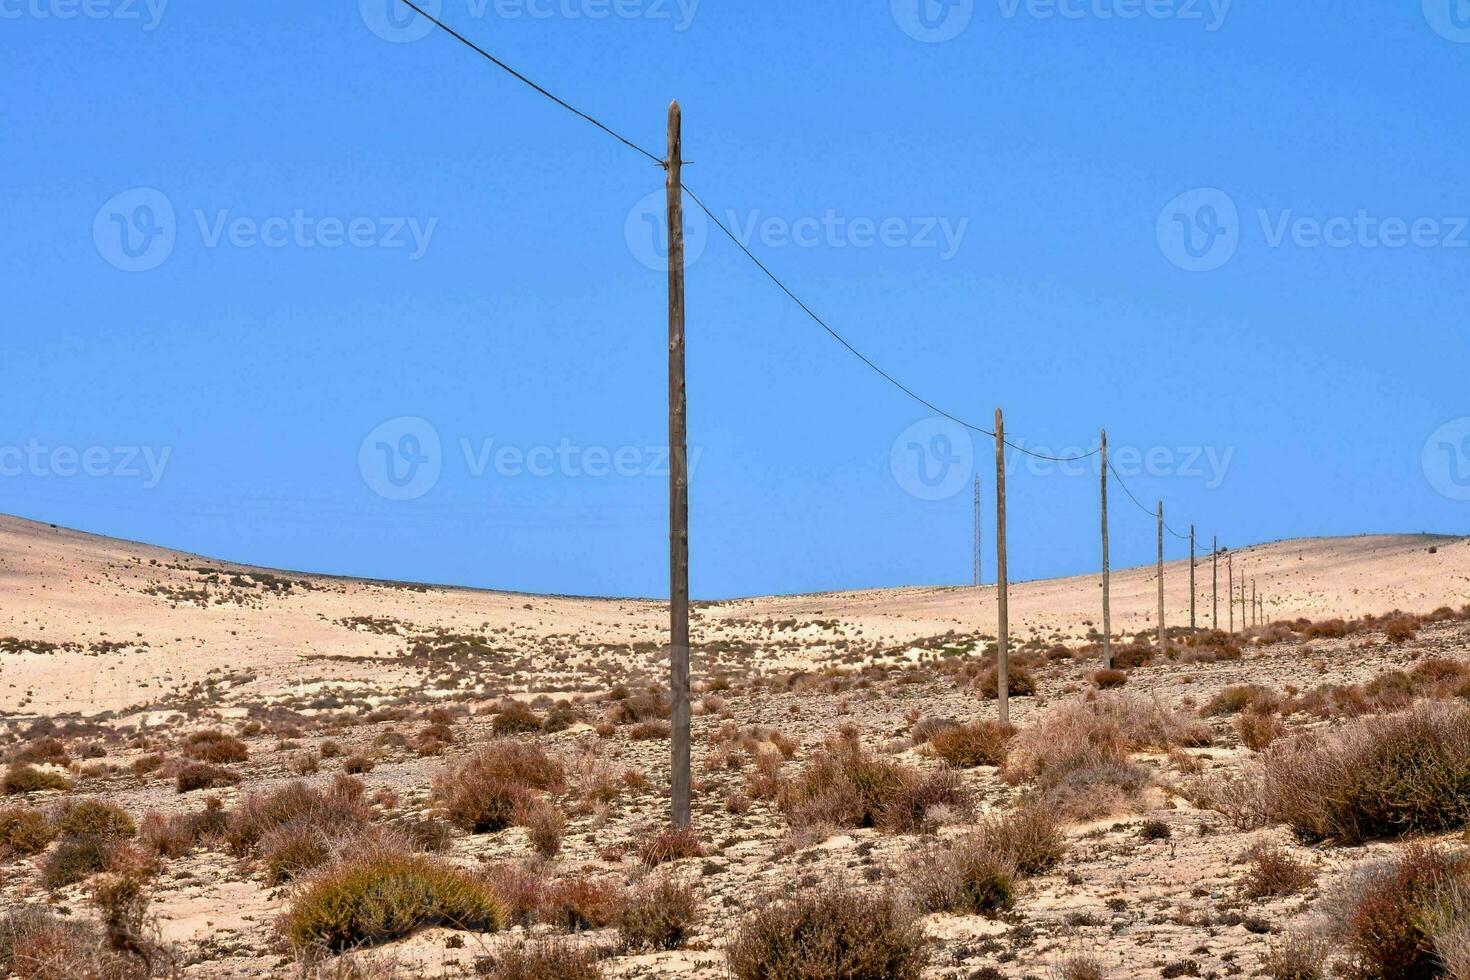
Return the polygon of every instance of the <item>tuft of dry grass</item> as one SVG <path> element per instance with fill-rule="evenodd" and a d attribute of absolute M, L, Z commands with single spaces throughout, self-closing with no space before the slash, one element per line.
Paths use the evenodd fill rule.
<path fill-rule="evenodd" d="M 1252 752 L 1261 752 L 1285 734 L 1285 728 L 1275 716 L 1251 710 L 1236 715 L 1233 724 L 1242 744 Z"/>
<path fill-rule="evenodd" d="M 1007 689 L 1010 697 L 1032 697 L 1036 691 L 1036 679 L 1027 667 L 1020 663 L 1012 661 L 1008 666 L 1007 677 Z M 997 665 L 992 665 L 981 672 L 975 683 L 975 687 L 981 697 L 987 700 L 998 700 L 999 681 Z"/>
<path fill-rule="evenodd" d="M 351 837 L 357 834 L 372 821 L 373 809 L 362 800 L 363 786 L 356 780 L 340 776 L 328 789 L 321 790 L 300 782 L 292 782 L 277 790 L 251 793 L 229 817 L 225 833 L 225 841 L 231 852 L 240 857 L 253 852 L 271 835 L 289 828 L 298 828 L 331 838 Z"/>
<path fill-rule="evenodd" d="M 1128 675 L 1125 671 L 1114 668 L 1104 668 L 1093 671 L 1088 678 L 1093 685 L 1101 690 L 1110 690 L 1125 686 L 1128 680 Z"/>
<path fill-rule="evenodd" d="M 40 809 L 25 807 L 0 808 L 0 863 L 12 855 L 24 857 L 42 853 L 57 836 L 57 832 Z"/>
<path fill-rule="evenodd" d="M 947 769 L 928 773 L 871 755 L 854 737 L 843 735 L 829 741 L 823 749 L 814 753 L 798 776 L 781 784 L 776 800 L 790 823 L 797 828 L 826 826 L 864 828 L 871 827 L 892 832 L 910 832 L 932 825 L 937 815 L 969 813 L 974 803 L 955 772 Z"/>
<path fill-rule="evenodd" d="M 845 980 L 918 980 L 929 958 L 924 935 L 914 911 L 892 894 L 867 895 L 838 884 L 776 901 L 746 917 L 736 928 L 726 948 L 730 971 L 735 980 L 773 980 L 777 978 L 841 977 Z"/>
<path fill-rule="evenodd" d="M 519 808 L 524 806 L 534 790 L 559 792 L 565 787 L 565 770 L 562 763 L 534 744 L 507 739 L 496 739 L 484 745 L 457 766 L 441 771 L 434 779 L 433 798 L 442 807 L 453 824 L 472 833 L 496 832 L 513 825 Z"/>
<path fill-rule="evenodd" d="M 51 790 L 65 791 L 71 788 L 71 781 L 61 775 L 37 768 L 27 763 L 15 763 L 9 767 L 0 786 L 4 795 L 18 795 Z"/>
<path fill-rule="evenodd" d="M 668 875 L 657 875 L 646 878 L 626 895 L 617 917 L 619 936 L 624 949 L 628 951 L 659 950 L 673 950 L 683 946 L 691 930 L 700 917 L 701 898 L 694 889 Z"/>
<path fill-rule="evenodd" d="M 704 849 L 692 828 L 664 828 L 644 835 L 637 840 L 634 849 L 640 863 L 650 869 L 668 863 L 704 855 Z"/>
<path fill-rule="evenodd" d="M 118 806 L 90 798 L 78 800 L 68 800 L 58 808 L 55 820 L 55 826 L 60 834 L 67 837 L 82 837 L 93 836 L 108 841 L 131 838 L 136 830 L 134 823 L 127 813 Z"/>
<path fill-rule="evenodd" d="M 228 787 L 239 784 L 243 779 L 238 773 L 221 766 L 205 763 L 192 763 L 180 768 L 176 776 L 176 791 L 181 794 L 198 790 Z"/>
<path fill-rule="evenodd" d="M 244 742 L 235 737 L 213 729 L 192 733 L 185 739 L 181 750 L 183 755 L 200 762 L 215 764 L 237 763 L 246 761 L 248 757 L 248 750 Z"/>
<path fill-rule="evenodd" d="M 496 932 L 506 918 L 498 898 L 484 882 L 465 870 L 426 855 L 408 853 L 392 847 L 369 847 L 358 855 L 318 871 L 304 883 L 281 918 L 281 931 L 296 949 L 320 948 L 335 952 L 402 939 L 422 929 L 439 926 L 474 932 Z"/>
<path fill-rule="evenodd" d="M 1310 867 L 1297 860 L 1281 848 L 1263 845 L 1252 848 L 1246 855 L 1250 867 L 1244 887 L 1244 894 L 1249 898 L 1292 895 L 1310 888 L 1315 881 L 1315 874 Z"/>
<path fill-rule="evenodd" d="M 980 766 L 1003 766 L 1006 760 L 1008 746 L 1017 731 L 1014 727 L 993 721 L 986 720 L 970 724 L 954 725 L 933 731 L 927 740 L 935 755 L 956 768 L 974 768 Z"/>
<path fill-rule="evenodd" d="M 604 974 L 594 953 L 582 946 L 563 939 L 544 939 L 517 944 L 500 952 L 477 974 L 487 980 L 602 980 Z"/>
<path fill-rule="evenodd" d="M 1266 819 L 1285 823 L 1306 840 L 1333 840 L 1347 845 L 1414 832 L 1434 832 L 1460 828 L 1470 821 L 1470 706 L 1422 703 L 1404 713 L 1358 720 L 1327 735 L 1304 737 L 1273 746 L 1264 754 L 1259 789 L 1261 813 Z"/>

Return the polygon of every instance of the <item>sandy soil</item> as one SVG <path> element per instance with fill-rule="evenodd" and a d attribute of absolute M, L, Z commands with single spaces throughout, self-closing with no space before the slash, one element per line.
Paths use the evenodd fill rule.
<path fill-rule="evenodd" d="M 190 731 L 264 719 L 261 730 L 242 730 L 250 753 L 240 786 L 217 791 L 226 805 L 293 780 L 292 760 L 329 738 L 378 761 L 362 779 L 388 821 L 432 817 L 431 780 L 492 734 L 488 709 L 504 696 L 591 699 L 619 683 L 660 678 L 662 607 L 650 602 L 541 597 L 355 581 L 262 571 L 0 517 L 0 728 L 20 732 L 38 718 L 92 717 L 101 726 L 67 741 L 72 748 L 108 729 L 147 730 L 165 745 Z M 915 589 L 732 601 L 699 606 L 695 621 L 697 683 L 728 675 L 738 683 L 698 709 L 694 724 L 697 828 L 707 854 L 672 866 L 702 893 L 704 917 L 684 950 L 620 955 L 614 930 L 593 930 L 580 940 L 609 951 L 608 972 L 620 977 L 727 977 L 722 948 L 730 928 L 767 896 L 834 880 L 865 888 L 901 882 L 906 859 L 933 839 L 856 829 L 805 840 L 771 802 L 758 799 L 742 815 L 728 811 L 725 798 L 744 789 L 750 770 L 725 767 L 720 732 L 732 725 L 776 728 L 796 744 L 785 771 L 794 772 L 842 725 L 855 725 L 869 749 L 926 769 L 936 763 L 907 738 L 917 718 L 994 718 L 996 705 L 931 665 L 984 650 L 994 631 L 993 590 Z M 1256 975 L 1266 952 L 1343 872 L 1390 847 L 1304 847 L 1279 828 L 1242 833 L 1177 790 L 1189 778 L 1239 770 L 1251 758 L 1227 719 L 1212 719 L 1212 744 L 1174 757 L 1140 757 L 1156 783 L 1140 802 L 1102 820 L 1067 827 L 1068 853 L 1058 868 L 1027 882 L 1016 908 L 1000 917 L 929 915 L 930 977 L 1041 977 L 1066 955 L 1095 954 L 1118 977 Z M 1272 599 L 1271 616 L 1320 618 L 1470 605 L 1470 540 L 1406 535 L 1279 542 L 1235 552 L 1232 561 Z M 151 908 L 189 977 L 291 976 L 295 968 L 275 929 L 292 890 L 268 885 L 258 864 L 206 847 L 164 863 Z M 1432 655 L 1470 658 L 1470 622 L 1427 624 L 1412 641 L 1395 644 L 1376 631 L 1342 639 L 1249 644 L 1242 660 L 1161 663 L 1132 670 L 1126 691 L 1189 712 L 1229 685 L 1252 681 L 1281 692 L 1360 682 Z M 568 759 L 574 769 L 643 775 L 605 806 L 580 808 L 569 793 L 567 839 L 547 873 L 636 878 L 633 844 L 667 818 L 668 740 L 633 738 L 629 728 L 594 732 L 596 702 L 586 701 L 586 721 L 534 739 Z M 204 793 L 177 793 L 170 779 L 135 775 L 131 766 L 145 751 L 112 739 L 102 755 L 72 765 L 73 791 L 29 796 L 25 804 L 53 808 L 65 797 L 102 796 L 134 814 L 195 812 Z M 1018 584 L 1011 595 L 1017 641 L 1080 643 L 1098 621 L 1096 577 Z M 433 929 L 370 955 L 396 960 L 408 976 L 473 976 L 477 961 L 526 935 L 521 928 L 489 938 Z M 1242 855 L 1257 841 L 1274 842 L 1318 871 L 1317 885 L 1292 897 L 1246 900 Z M 85 910 L 85 887 L 44 888 L 39 858 L 0 863 L 0 911 L 28 905 Z M 1059 656 L 1037 669 L 1036 694 L 1012 700 L 1013 721 L 1022 728 L 1083 690 L 1093 663 Z M 531 854 L 526 831 L 516 827 L 496 834 L 454 834 L 445 857 L 470 869 Z M 1117 634 L 1151 628 L 1156 584 L 1152 568 L 1116 572 L 1113 605 Z M 423 758 L 391 737 L 415 732 L 425 706 L 438 702 L 470 709 L 454 721 L 456 740 L 443 757 Z M 1011 808 L 1025 790 L 986 766 L 962 772 L 982 815 Z M 1169 619 L 1188 624 L 1188 567 L 1168 565 Z M 792 683 L 788 671 L 840 667 L 833 683 Z M 1138 832 L 1143 820 L 1163 821 L 1171 835 L 1147 841 Z M 365 719 L 376 705 L 406 707 L 409 718 Z M 342 769 L 339 757 L 305 779 L 324 786 Z M 1209 620 L 1209 565 L 1199 573 L 1201 619 Z M 891 669 L 867 684 L 850 672 L 876 663 Z M 315 731 L 308 720 L 345 713 L 356 719 Z M 275 731 L 271 710 L 290 712 L 292 733 Z M 755 672 L 784 677 L 782 683 L 743 685 Z M 1292 733 L 1329 723 L 1293 716 Z"/>

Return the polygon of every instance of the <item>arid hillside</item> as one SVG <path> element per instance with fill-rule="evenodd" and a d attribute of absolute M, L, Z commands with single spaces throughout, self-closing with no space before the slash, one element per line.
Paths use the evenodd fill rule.
<path fill-rule="evenodd" d="M 44 716 L 185 703 L 209 682 L 226 701 L 306 697 L 326 686 L 369 684 L 376 696 L 418 690 L 462 691 L 472 668 L 485 695 L 576 690 L 589 673 L 629 682 L 656 668 L 666 632 L 666 606 L 649 601 L 564 598 L 365 581 L 253 568 L 0 516 L 0 712 Z M 909 658 L 919 651 L 993 636 L 997 627 L 994 588 L 917 588 L 701 603 L 693 613 L 694 675 L 715 670 L 742 672 Z M 1364 615 L 1396 609 L 1417 613 L 1470 601 L 1470 539 L 1397 535 L 1284 541 L 1237 550 L 1229 557 L 1237 576 L 1256 582 L 1270 619 Z M 1010 615 L 1015 637 L 1076 642 L 1100 626 L 1100 576 L 1013 584 Z M 1112 589 L 1113 629 L 1123 635 L 1156 627 L 1156 571 L 1146 568 L 1115 570 Z M 1188 562 L 1166 563 L 1166 617 L 1171 625 L 1189 624 Z M 1196 573 L 1198 623 L 1210 626 L 1212 570 L 1206 555 Z M 1219 626 L 1228 625 L 1227 561 L 1219 560 Z"/>

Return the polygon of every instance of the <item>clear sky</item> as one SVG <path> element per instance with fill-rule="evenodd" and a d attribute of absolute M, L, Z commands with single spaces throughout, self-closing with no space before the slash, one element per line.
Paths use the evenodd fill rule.
<path fill-rule="evenodd" d="M 1393 531 L 1470 532 L 1469 181 L 1470 5 L 1461 0 L 1263 3 L 1214 0 L 919 0 L 438 0 L 443 18 L 552 90 L 657 151 L 670 98 L 684 106 L 686 180 L 801 295 L 875 360 L 948 411 L 986 423 L 1004 405 L 1009 435 L 1029 446 L 1089 448 L 1105 425 L 1134 491 L 1148 504 L 1164 496 L 1171 524 L 1236 545 L 1288 536 Z M 659 595 L 666 591 L 666 324 L 655 166 L 438 35 L 388 12 L 390 0 L 230 4 L 121 0 L 0 0 L 5 384 L 0 395 L 0 511 L 248 562 L 318 571 L 560 593 Z M 992 573 L 993 446 L 945 427 L 842 350 L 725 242 L 691 218 L 688 304 L 693 592 L 701 597 L 970 580 L 972 464 L 985 478 L 987 579 Z M 1011 569 L 1017 579 L 1084 572 L 1098 563 L 1096 475 L 1015 463 L 1009 482 Z M 1112 522 L 1116 564 L 1151 558 L 1153 523 L 1117 491 Z"/>

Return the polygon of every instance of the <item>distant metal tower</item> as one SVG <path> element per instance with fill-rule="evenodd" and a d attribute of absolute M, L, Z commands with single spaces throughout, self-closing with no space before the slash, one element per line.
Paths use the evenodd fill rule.
<path fill-rule="evenodd" d="M 982 565 L 982 527 L 981 486 L 980 478 L 976 476 L 974 483 L 973 514 L 973 585 L 978 589 L 983 583 Z"/>

